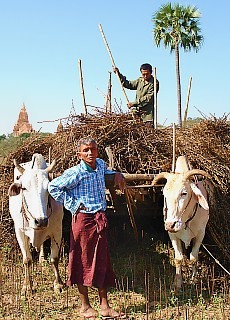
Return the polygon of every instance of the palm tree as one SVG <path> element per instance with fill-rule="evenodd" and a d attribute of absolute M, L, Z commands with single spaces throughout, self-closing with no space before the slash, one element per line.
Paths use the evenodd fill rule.
<path fill-rule="evenodd" d="M 196 7 L 192 6 L 183 6 L 179 4 L 175 4 L 167 3 L 160 8 L 153 16 L 152 20 L 155 26 L 153 31 L 155 43 L 159 47 L 162 41 L 165 47 L 165 48 L 169 47 L 171 53 L 175 51 L 176 67 L 177 88 L 178 108 L 178 123 L 181 128 L 182 126 L 181 103 L 181 91 L 180 70 L 179 47 L 183 48 L 185 52 L 193 49 L 197 52 L 201 46 L 203 42 L 203 38 L 199 24 L 200 13 Z"/>

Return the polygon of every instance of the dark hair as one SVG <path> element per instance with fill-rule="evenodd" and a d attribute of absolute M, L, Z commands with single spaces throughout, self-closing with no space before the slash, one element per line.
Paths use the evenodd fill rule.
<path fill-rule="evenodd" d="M 89 137 L 84 137 L 80 139 L 79 140 L 77 144 L 77 149 L 79 152 L 81 145 L 88 145 L 92 143 L 95 143 L 97 146 L 97 143 L 93 138 Z"/>
<path fill-rule="evenodd" d="M 142 64 L 140 67 L 140 71 L 143 70 L 149 70 L 152 74 L 152 66 L 150 64 L 146 63 Z"/>

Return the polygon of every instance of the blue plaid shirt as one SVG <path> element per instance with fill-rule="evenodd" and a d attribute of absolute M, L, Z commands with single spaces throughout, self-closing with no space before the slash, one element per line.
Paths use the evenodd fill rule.
<path fill-rule="evenodd" d="M 96 160 L 96 169 L 94 170 L 91 168 L 82 160 L 78 165 L 65 170 L 63 174 L 49 182 L 48 189 L 51 196 L 57 201 L 63 204 L 65 208 L 71 212 L 73 216 L 79 208 L 82 212 L 95 214 L 98 210 L 106 211 L 105 180 L 105 174 L 115 174 L 116 171 L 108 170 L 105 162 L 102 159 L 98 158 Z"/>

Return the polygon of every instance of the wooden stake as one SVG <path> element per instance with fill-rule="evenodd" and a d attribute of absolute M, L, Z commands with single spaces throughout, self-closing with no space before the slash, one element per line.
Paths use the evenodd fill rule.
<path fill-rule="evenodd" d="M 130 191 L 127 189 L 124 190 L 124 191 L 127 207 L 127 208 L 129 215 L 131 224 L 133 228 L 135 239 L 138 240 L 138 232 L 135 221 L 134 214 L 132 208 L 132 203 L 131 205 L 132 199 L 132 198 L 130 194 Z"/>
<path fill-rule="evenodd" d="M 48 161 L 50 166 L 51 162 L 51 147 L 49 147 L 49 160 Z"/>
<path fill-rule="evenodd" d="M 113 58 L 112 54 L 107 42 L 105 35 L 103 31 L 102 26 L 103 25 L 99 24 L 99 29 L 100 31 L 104 42 L 109 55 L 112 63 L 113 68 L 116 68 L 115 62 Z M 119 76 L 118 73 L 116 73 L 120 84 L 122 89 L 122 91 L 124 95 L 128 105 L 129 101 L 129 100 L 126 93 L 124 88 L 122 84 Z"/>
<path fill-rule="evenodd" d="M 111 113 L 112 111 L 111 96 L 111 87 L 112 89 L 111 80 L 111 72 L 109 72 L 109 76 L 108 89 L 106 100 L 106 113 Z"/>
<path fill-rule="evenodd" d="M 175 153 L 176 147 L 176 136 L 175 123 L 173 123 L 173 152 L 172 167 L 172 172 L 175 172 L 175 155 L 176 151 Z"/>
<path fill-rule="evenodd" d="M 82 70 L 81 63 L 81 59 L 78 60 L 79 70 L 80 84 L 81 88 L 81 92 L 83 104 L 85 114 L 87 114 L 87 110 L 84 91 L 83 81 Z"/>
<path fill-rule="evenodd" d="M 154 126 L 156 130 L 157 128 L 158 112 L 158 108 L 157 93 L 157 80 L 156 67 L 154 67 L 154 108 L 153 112 L 154 116 Z"/>
<path fill-rule="evenodd" d="M 185 110 L 183 123 L 183 127 L 185 127 L 187 118 L 188 110 L 190 95 L 192 81 L 192 77 L 190 77 L 188 88 L 187 97 Z"/>

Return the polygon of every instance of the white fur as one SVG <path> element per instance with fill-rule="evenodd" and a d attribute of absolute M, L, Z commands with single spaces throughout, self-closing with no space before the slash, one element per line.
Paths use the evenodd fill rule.
<path fill-rule="evenodd" d="M 32 283 L 30 275 L 30 267 L 32 262 L 32 258 L 30 250 L 30 244 L 39 251 L 40 251 L 44 241 L 49 238 L 51 239 L 51 254 L 50 258 L 54 269 L 55 276 L 54 287 L 60 289 L 62 285 L 58 270 L 58 261 L 62 235 L 62 229 L 63 209 L 62 205 L 50 197 L 48 202 L 48 174 L 46 171 L 47 166 L 43 157 L 39 154 L 34 154 L 31 161 L 20 165 L 26 170 L 21 174 L 16 167 L 14 173 L 14 184 L 10 185 L 9 194 L 16 183 L 22 187 L 19 194 L 9 196 L 9 206 L 10 214 L 14 222 L 16 237 L 22 253 L 25 272 L 25 277 L 22 294 L 26 294 L 27 291 L 32 291 Z M 37 227 L 35 223 L 35 219 L 43 219 L 48 217 L 48 225 L 41 228 Z M 23 193 L 24 195 L 27 207 L 27 210 L 23 209 Z M 28 213 L 25 215 L 24 211 Z"/>
<path fill-rule="evenodd" d="M 181 265 L 183 258 L 182 242 L 188 247 L 192 240 L 192 250 L 190 256 L 190 260 L 193 264 L 193 276 L 195 273 L 195 263 L 198 259 L 198 255 L 199 249 L 204 237 L 206 227 L 209 217 L 209 209 L 206 192 L 202 182 L 198 182 L 198 185 L 188 180 L 184 180 L 184 174 L 192 168 L 184 156 L 182 156 L 177 159 L 175 173 L 171 173 L 167 175 L 167 182 L 163 190 L 163 192 L 165 199 L 165 208 L 166 212 L 165 229 L 167 230 L 174 249 L 174 254 L 176 268 L 175 285 L 178 290 L 182 284 L 182 274 Z M 193 218 L 188 222 L 189 219 L 195 210 L 196 212 Z M 199 204 L 196 209 L 196 202 Z"/>

